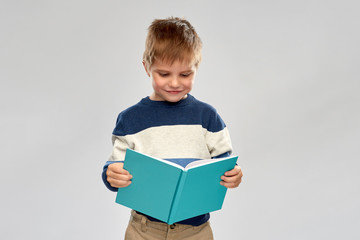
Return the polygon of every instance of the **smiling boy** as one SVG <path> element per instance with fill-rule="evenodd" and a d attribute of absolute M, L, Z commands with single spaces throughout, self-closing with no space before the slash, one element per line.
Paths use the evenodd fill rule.
<path fill-rule="evenodd" d="M 143 60 L 144 69 L 152 82 L 153 91 L 150 96 L 144 98 L 138 103 L 120 113 L 118 117 L 112 138 L 113 142 L 113 150 L 109 160 L 105 164 L 102 175 L 104 183 L 110 190 L 115 191 L 119 188 L 126 187 L 131 184 L 131 173 L 122 168 L 126 149 L 130 148 L 148 155 L 169 160 L 183 166 L 196 159 L 204 159 L 230 156 L 232 149 L 230 138 L 226 125 L 213 107 L 198 100 L 190 94 L 201 58 L 201 41 L 192 25 L 188 21 L 179 18 L 155 19 L 149 28 Z M 210 213 L 198 216 L 170 225 L 153 218 L 132 210 L 131 217 L 125 235 L 125 240 L 157 239 L 183 239 L 190 240 L 213 239 L 213 234 L 209 223 Z M 241 183 L 242 173 L 240 167 L 236 166 L 233 170 L 226 172 L 219 183 L 228 188 L 235 188 Z"/>

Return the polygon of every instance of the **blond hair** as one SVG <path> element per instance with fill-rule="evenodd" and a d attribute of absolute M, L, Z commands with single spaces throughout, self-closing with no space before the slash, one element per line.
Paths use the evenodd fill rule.
<path fill-rule="evenodd" d="M 145 45 L 145 50 L 143 56 L 143 60 L 147 69 L 150 69 L 151 66 L 156 59 L 167 62 L 171 64 L 176 60 L 189 64 L 193 64 L 197 68 L 201 60 L 201 53 L 202 43 L 194 28 L 187 20 L 175 17 L 171 17 L 166 19 L 155 19 L 149 27 Z"/>

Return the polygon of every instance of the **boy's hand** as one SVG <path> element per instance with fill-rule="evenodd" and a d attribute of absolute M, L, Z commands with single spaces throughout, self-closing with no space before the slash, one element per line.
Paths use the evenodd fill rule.
<path fill-rule="evenodd" d="M 225 172 L 225 174 L 221 177 L 222 181 L 221 180 L 220 184 L 228 188 L 234 188 L 238 187 L 241 182 L 241 180 L 243 176 L 242 170 L 241 170 L 240 166 L 235 166 L 232 170 Z"/>
<path fill-rule="evenodd" d="M 132 176 L 127 170 L 123 169 L 123 163 L 113 163 L 109 165 L 107 171 L 106 170 L 107 180 L 111 186 L 117 188 L 121 188 L 129 186 L 131 183 Z"/>

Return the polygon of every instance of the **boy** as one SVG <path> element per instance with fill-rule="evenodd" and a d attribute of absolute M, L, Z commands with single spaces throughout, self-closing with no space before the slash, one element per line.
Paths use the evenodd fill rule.
<path fill-rule="evenodd" d="M 228 130 L 214 108 L 207 104 L 199 101 L 189 94 L 192 89 L 195 77 L 201 58 L 201 51 L 202 43 L 195 30 L 189 22 L 183 19 L 175 18 L 154 20 L 149 28 L 146 43 L 146 47 L 143 57 L 143 64 L 146 72 L 152 81 L 153 92 L 149 97 L 143 98 L 140 102 L 120 113 L 113 134 L 113 151 L 103 170 L 103 181 L 110 190 L 115 191 L 119 188 L 130 186 L 132 175 L 122 167 L 126 148 L 134 149 L 145 154 L 165 159 L 184 166 L 195 159 L 202 159 L 223 157 L 231 155 L 232 148 Z M 170 225 L 136 211 L 132 210 L 130 221 L 125 234 L 125 240 L 157 239 L 169 239 L 206 240 L 213 239 L 212 231 L 208 221 L 210 217 L 209 213 L 195 217 Z M 235 188 L 241 183 L 242 173 L 240 167 L 236 166 L 233 170 L 226 172 L 219 183 L 228 188 Z"/>

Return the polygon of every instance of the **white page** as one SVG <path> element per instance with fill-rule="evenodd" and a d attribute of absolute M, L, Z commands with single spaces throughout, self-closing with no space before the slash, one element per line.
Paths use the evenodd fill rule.
<path fill-rule="evenodd" d="M 208 164 L 217 162 L 222 161 L 226 159 L 232 158 L 237 156 L 228 156 L 230 157 L 218 158 L 212 159 L 208 159 L 198 160 L 190 163 L 185 167 L 185 171 L 190 169 L 193 168 L 202 166 Z"/>

